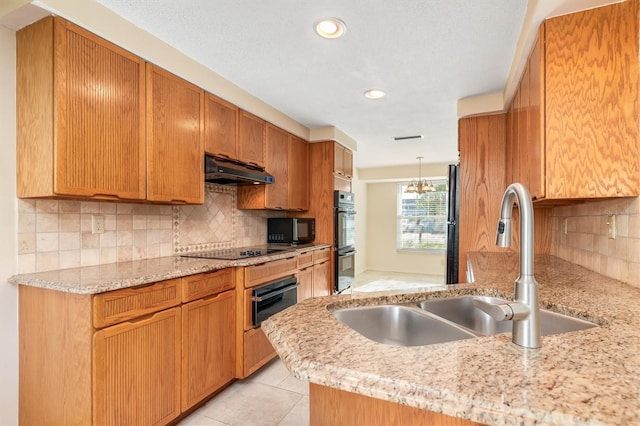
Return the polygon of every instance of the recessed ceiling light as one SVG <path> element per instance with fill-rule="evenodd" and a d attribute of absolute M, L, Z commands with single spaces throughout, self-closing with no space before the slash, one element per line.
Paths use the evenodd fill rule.
<path fill-rule="evenodd" d="M 371 89 L 364 92 L 364 96 L 369 99 L 379 99 L 387 95 L 384 91 L 377 89 Z"/>
<path fill-rule="evenodd" d="M 343 35 L 346 31 L 346 26 L 344 22 L 339 19 L 335 18 L 325 18 L 315 23 L 315 30 L 317 34 L 324 38 L 332 39 L 337 38 Z"/>

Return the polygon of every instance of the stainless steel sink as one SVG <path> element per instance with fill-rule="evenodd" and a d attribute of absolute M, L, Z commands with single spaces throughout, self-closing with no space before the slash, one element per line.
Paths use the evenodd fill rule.
<path fill-rule="evenodd" d="M 512 321 L 496 321 L 486 313 L 474 306 L 473 300 L 477 299 L 494 304 L 507 302 L 503 299 L 481 296 L 464 296 L 442 299 L 432 299 L 420 302 L 418 306 L 422 309 L 481 335 L 491 335 L 512 332 Z M 540 310 L 540 320 L 541 336 L 587 329 L 598 326 L 593 323 L 546 310 Z"/>
<path fill-rule="evenodd" d="M 425 300 L 416 304 L 370 306 L 339 309 L 332 313 L 337 319 L 357 332 L 374 341 L 386 344 L 402 346 L 419 346 L 512 332 L 512 321 L 497 321 L 473 305 L 473 300 L 477 299 L 490 303 L 502 303 L 507 301 L 502 299 L 480 296 L 463 296 L 450 298 Z M 593 323 L 546 310 L 540 310 L 541 335 L 557 334 L 587 329 L 598 326 Z"/>
<path fill-rule="evenodd" d="M 460 328 L 446 323 L 414 307 L 409 307 L 401 305 L 382 305 L 378 306 L 371 306 L 341 309 L 334 311 L 333 315 L 342 322 L 364 336 L 379 343 L 402 346 L 420 346 L 466 339 L 475 337 L 475 335 Z"/>

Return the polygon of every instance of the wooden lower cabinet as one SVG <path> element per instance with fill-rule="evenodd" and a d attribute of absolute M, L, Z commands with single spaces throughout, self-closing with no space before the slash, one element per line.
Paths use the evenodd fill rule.
<path fill-rule="evenodd" d="M 331 279 L 330 279 L 332 270 L 331 266 L 331 262 L 328 260 L 326 260 L 313 266 L 313 297 L 318 297 L 330 295 L 332 292 L 330 287 L 331 283 Z"/>
<path fill-rule="evenodd" d="M 244 332 L 244 353 L 243 368 L 244 372 L 243 377 L 247 377 L 256 371 L 276 356 L 276 353 L 273 347 L 260 327 Z"/>
<path fill-rule="evenodd" d="M 298 292 L 298 303 L 308 298 L 326 296 L 332 294 L 331 283 L 331 276 L 332 272 L 331 263 L 331 248 L 324 248 L 300 255 L 298 259 L 298 271 L 296 275 L 299 283 Z"/>
<path fill-rule="evenodd" d="M 92 423 L 92 345 L 93 329 L 91 323 L 91 295 L 80 295 L 21 285 L 19 289 L 19 422 L 20 426 L 53 424 L 85 426 Z"/>
<path fill-rule="evenodd" d="M 328 387 L 310 383 L 310 426 L 343 425 L 355 426 L 359 425 L 374 426 L 401 425 L 459 426 L 481 425 L 479 423 L 421 409 Z"/>
<path fill-rule="evenodd" d="M 313 266 L 309 266 L 298 271 L 296 275 L 299 285 L 297 295 L 298 303 L 306 299 L 313 297 Z"/>
<path fill-rule="evenodd" d="M 235 348 L 235 310 L 236 304 L 235 291 L 231 290 L 208 298 L 194 301 L 182 306 L 182 411 L 187 410 L 235 378 L 236 353 Z"/>
<path fill-rule="evenodd" d="M 19 425 L 63 424 L 68 425 L 161 425 L 169 423 L 236 377 L 236 296 L 233 268 L 93 295 L 77 294 L 19 285 Z"/>
<path fill-rule="evenodd" d="M 276 260 L 236 269 L 236 285 L 237 302 L 236 323 L 237 337 L 236 348 L 237 352 L 236 373 L 236 378 L 245 378 L 252 374 L 276 356 L 276 352 L 260 327 L 253 325 L 253 303 L 252 299 L 253 289 L 267 283 L 296 275 L 298 270 L 298 260 L 295 256 L 290 258 Z"/>
<path fill-rule="evenodd" d="M 181 314 L 179 306 L 155 314 L 149 318 L 138 321 L 121 323 L 98 331 L 94 334 L 93 404 L 94 408 L 93 421 L 96 425 L 154 424 L 164 424 L 180 415 L 180 372 L 181 352 L 180 347 L 181 337 L 180 332 Z"/>

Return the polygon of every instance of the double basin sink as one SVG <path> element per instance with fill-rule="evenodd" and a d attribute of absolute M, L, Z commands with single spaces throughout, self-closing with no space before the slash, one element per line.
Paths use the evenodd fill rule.
<path fill-rule="evenodd" d="M 497 321 L 473 305 L 474 299 L 494 304 L 507 302 L 501 299 L 483 296 L 463 296 L 440 299 L 431 299 L 415 303 L 398 305 L 383 305 L 338 309 L 332 313 L 338 320 L 369 339 L 381 343 L 400 346 L 419 346 L 512 332 L 512 321 Z M 540 326 L 542 336 L 586 329 L 597 326 L 593 323 L 546 310 L 540 310 Z"/>

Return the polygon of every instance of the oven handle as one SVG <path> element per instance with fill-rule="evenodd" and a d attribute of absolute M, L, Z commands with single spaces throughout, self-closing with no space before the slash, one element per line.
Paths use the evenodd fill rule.
<path fill-rule="evenodd" d="M 300 285 L 297 281 L 295 284 L 278 289 L 272 292 L 266 294 L 262 296 L 252 296 L 252 301 L 257 302 L 261 302 L 269 299 L 279 295 L 296 288 Z"/>

